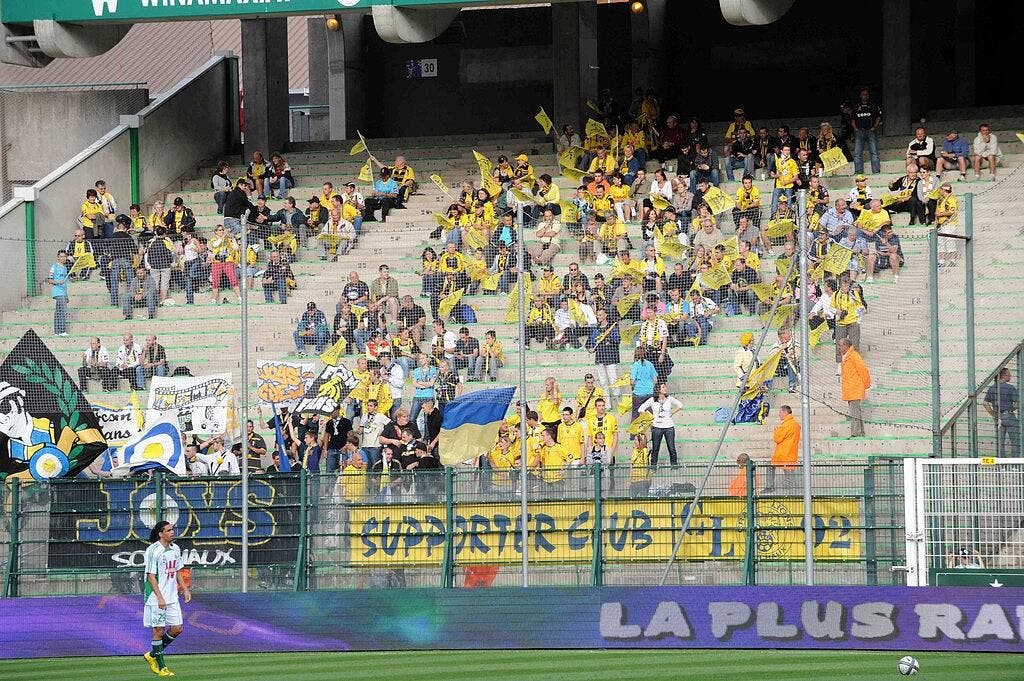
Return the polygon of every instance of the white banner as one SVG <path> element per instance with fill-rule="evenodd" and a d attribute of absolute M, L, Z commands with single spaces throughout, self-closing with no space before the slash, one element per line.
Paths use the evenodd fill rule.
<path fill-rule="evenodd" d="M 274 403 L 278 408 L 285 407 L 292 408 L 301 400 L 316 377 L 315 363 L 300 363 L 272 360 L 257 360 L 257 398 L 260 406 L 269 406 Z"/>
<path fill-rule="evenodd" d="M 143 423 L 143 415 L 138 403 L 134 401 L 120 408 L 104 404 L 96 403 L 92 405 L 99 421 L 104 438 L 109 446 L 118 446 L 136 435 L 141 431 Z"/>
<path fill-rule="evenodd" d="M 146 417 L 146 424 L 155 423 L 171 412 L 176 412 L 180 431 L 189 434 L 216 434 L 228 432 L 232 436 L 238 433 L 238 424 L 234 406 L 234 391 L 231 374 L 225 373 L 194 377 L 164 377 L 154 376 L 152 380 Z"/>

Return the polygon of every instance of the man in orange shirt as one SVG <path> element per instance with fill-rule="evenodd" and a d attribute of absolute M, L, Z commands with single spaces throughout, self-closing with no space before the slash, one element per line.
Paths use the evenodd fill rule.
<path fill-rule="evenodd" d="M 728 488 L 728 495 L 730 496 L 746 498 L 748 493 L 747 476 L 747 468 L 750 464 L 750 459 L 748 453 L 740 453 L 737 457 L 736 462 L 739 468 L 733 479 L 730 482 Z"/>
<path fill-rule="evenodd" d="M 781 405 L 778 411 L 780 423 L 775 429 L 773 435 L 775 446 L 770 462 L 771 466 L 768 471 L 768 478 L 767 485 L 761 493 L 771 492 L 775 490 L 776 474 L 780 476 L 779 487 L 785 489 L 793 486 L 792 473 L 796 468 L 799 456 L 799 446 L 801 434 L 800 424 L 793 418 L 791 406 Z"/>
<path fill-rule="evenodd" d="M 871 380 L 870 373 L 862 357 L 848 338 L 843 338 L 838 341 L 838 346 L 842 354 L 841 365 L 841 399 L 848 402 L 850 411 L 851 429 L 851 437 L 861 437 L 865 435 L 862 412 L 862 402 L 871 386 Z"/>

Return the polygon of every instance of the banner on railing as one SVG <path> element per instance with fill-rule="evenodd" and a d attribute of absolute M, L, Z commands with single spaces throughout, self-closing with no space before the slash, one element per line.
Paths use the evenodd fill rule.
<path fill-rule="evenodd" d="M 355 565 L 440 565 L 443 559 L 446 515 L 443 505 L 395 505 L 354 506 L 349 513 L 350 561 Z M 667 561 L 690 502 L 682 500 L 641 499 L 608 501 L 603 504 L 604 561 Z M 454 531 L 455 562 L 459 564 L 517 563 L 521 561 L 520 507 L 517 503 L 457 504 Z M 593 556 L 595 509 L 590 499 L 568 502 L 536 502 L 530 504 L 529 553 L 531 561 L 558 563 L 590 562 Z M 699 503 L 679 558 L 695 560 L 738 560 L 746 556 L 746 502 L 741 499 L 708 499 Z M 862 559 L 862 523 L 857 499 L 819 498 L 813 502 L 814 558 L 835 561 L 854 561 Z M 770 498 L 756 501 L 756 540 L 758 560 L 804 561 L 803 502 L 799 499 Z"/>
<path fill-rule="evenodd" d="M 152 479 L 135 478 L 118 480 L 86 481 L 50 485 L 48 567 L 52 569 L 83 568 L 142 567 L 150 529 L 160 518 L 174 523 L 186 565 L 210 567 L 240 564 L 241 524 L 241 482 L 237 480 L 170 478 L 164 481 L 164 494 L 158 518 L 156 484 Z M 249 478 L 249 559 L 252 564 L 293 563 L 296 557 L 299 522 L 299 480 L 295 476 Z"/>
<path fill-rule="evenodd" d="M 718 649 L 858 649 L 899 651 L 1024 652 L 1018 629 L 1024 594 L 1020 589 L 974 589 L 886 587 L 720 587 L 688 586 L 680 587 L 640 587 L 492 589 L 367 589 L 281 593 L 219 594 L 196 591 L 191 603 L 181 605 L 192 632 L 174 645 L 176 653 L 208 653 L 448 649 L 605 649 L 609 648 Z M 127 655 L 139 655 L 149 650 L 149 635 L 141 628 L 142 595 L 0 599 L 0 658 Z M 77 637 L 70 647 L 66 628 L 53 625 L 55 613 L 85 632 L 138 632 L 133 635 L 94 635 Z"/>
<path fill-rule="evenodd" d="M 293 407 L 301 400 L 316 378 L 315 363 L 297 363 L 274 360 L 257 360 L 257 393 L 258 401 L 261 406 Z"/>

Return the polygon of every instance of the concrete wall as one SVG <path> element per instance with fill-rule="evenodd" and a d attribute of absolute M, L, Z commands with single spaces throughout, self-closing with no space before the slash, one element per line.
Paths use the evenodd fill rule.
<path fill-rule="evenodd" d="M 146 89 L 99 91 L 0 91 L 0 141 L 4 147 L 0 203 L 10 198 L 9 184 L 33 184 L 53 169 L 54 165 L 65 161 L 116 126 L 120 115 L 137 112 L 148 104 L 149 95 Z"/>
<path fill-rule="evenodd" d="M 0 209 L 0 242 L 4 243 L 0 250 L 0 272 L 5 273 L 4 285 L 0 287 L 0 310 L 13 309 L 20 305 L 26 295 L 25 261 L 24 226 L 24 204 L 19 201 L 10 201 Z"/>
<path fill-rule="evenodd" d="M 229 103 L 229 69 L 234 61 L 225 59 L 186 87 L 176 86 L 140 113 L 145 117 L 140 132 L 141 197 L 143 201 L 161 191 L 182 175 L 193 172 L 202 160 L 222 158 L 226 155 L 232 142 L 227 117 L 224 112 Z"/>

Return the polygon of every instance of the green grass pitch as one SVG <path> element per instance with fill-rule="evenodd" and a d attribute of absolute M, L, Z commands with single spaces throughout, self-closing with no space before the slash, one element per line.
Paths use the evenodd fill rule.
<path fill-rule="evenodd" d="M 834 679 L 873 681 L 902 678 L 895 667 L 901 655 L 894 652 L 829 651 L 658 650 L 528 651 L 454 651 L 375 653 L 305 653 L 205 655 L 167 655 L 167 664 L 182 681 L 251 681 L 268 678 L 277 681 L 427 681 L 535 681 L 614 681 L 676 679 L 690 681 L 721 681 L 730 679 L 784 681 L 830 681 Z M 66 680 L 121 681 L 155 679 L 141 656 L 133 657 L 38 659 L 0 662 L 0 678 L 5 681 Z M 1024 677 L 1024 657 L 1017 654 L 915 653 L 922 667 L 917 678 L 930 681 L 981 679 L 987 681 L 1018 680 Z"/>

